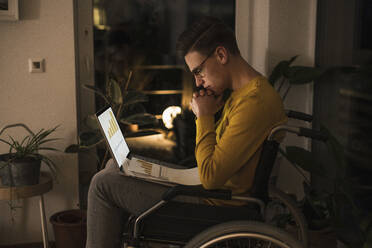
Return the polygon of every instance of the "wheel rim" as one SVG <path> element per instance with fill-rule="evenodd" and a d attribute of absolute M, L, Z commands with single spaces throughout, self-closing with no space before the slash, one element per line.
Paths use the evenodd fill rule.
<path fill-rule="evenodd" d="M 239 238 L 239 239 L 253 239 L 256 241 L 261 240 L 264 242 L 269 242 L 269 244 L 265 246 L 266 245 L 262 245 L 252 244 L 255 246 L 251 246 L 251 241 L 249 240 L 248 241 L 249 246 L 245 243 L 243 247 L 265 247 L 270 248 L 268 247 L 273 248 L 277 246 L 284 248 L 291 248 L 286 244 L 281 241 L 269 236 L 255 233 L 234 233 L 230 234 L 226 234 L 213 239 L 200 246 L 200 248 L 206 248 L 211 246 L 212 245 L 218 245 L 219 242 L 226 242 L 229 240 Z M 222 246 L 225 247 L 230 247 L 228 246 Z M 238 247 L 234 245 L 233 247 Z M 273 244 L 274 246 L 271 245 Z"/>
<path fill-rule="evenodd" d="M 279 189 L 272 185 L 270 185 L 269 192 L 271 200 L 271 204 L 282 205 L 282 207 L 287 208 L 288 214 L 290 214 L 294 223 L 290 224 L 289 222 L 285 227 L 286 231 L 296 236 L 297 240 L 299 240 L 305 247 L 309 247 L 308 246 L 307 223 L 300 210 L 296 206 L 292 199 Z"/>

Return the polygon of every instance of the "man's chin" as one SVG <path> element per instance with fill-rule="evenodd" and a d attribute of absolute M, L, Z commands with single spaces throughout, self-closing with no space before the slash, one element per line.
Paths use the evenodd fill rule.
<path fill-rule="evenodd" d="M 216 97 L 219 97 L 221 94 L 221 92 L 213 90 L 211 90 L 213 95 Z"/>
<path fill-rule="evenodd" d="M 216 90 L 209 88 L 207 89 L 212 93 L 210 94 L 216 97 L 216 98 L 220 96 L 222 93 L 217 90 Z"/>
<path fill-rule="evenodd" d="M 207 88 L 206 91 L 208 95 L 215 95 L 214 89 L 213 91 L 211 88 Z"/>

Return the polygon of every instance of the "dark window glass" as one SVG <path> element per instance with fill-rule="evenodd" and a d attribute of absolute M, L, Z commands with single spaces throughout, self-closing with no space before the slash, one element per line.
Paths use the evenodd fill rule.
<path fill-rule="evenodd" d="M 179 105 L 184 107 L 189 101 L 193 85 L 191 76 L 186 72 L 183 58 L 177 57 L 175 46 L 177 39 L 181 32 L 194 21 L 204 15 L 208 15 L 220 18 L 234 29 L 235 25 L 235 1 L 228 0 L 111 0 L 95 0 L 93 13 L 94 25 L 95 82 L 96 86 L 104 91 L 105 83 L 113 77 L 121 84 L 125 84 L 131 73 L 131 79 L 128 86 L 129 90 L 139 90 L 145 92 L 149 97 L 149 102 L 144 105 L 147 112 L 158 115 L 169 105 Z M 97 99 L 97 110 L 105 104 L 102 99 Z M 162 95 L 162 90 L 168 90 L 164 95 Z"/>

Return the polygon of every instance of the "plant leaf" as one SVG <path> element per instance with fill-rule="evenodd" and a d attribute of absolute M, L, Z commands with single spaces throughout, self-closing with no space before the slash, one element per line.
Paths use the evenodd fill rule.
<path fill-rule="evenodd" d="M 148 100 L 148 96 L 140 92 L 136 91 L 128 91 L 125 93 L 124 100 L 124 106 L 126 106 L 138 103 L 147 102 Z"/>
<path fill-rule="evenodd" d="M 85 88 L 92 91 L 99 96 L 102 97 L 107 104 L 110 104 L 109 100 L 107 98 L 103 92 L 98 88 L 91 85 L 84 85 L 84 89 Z"/>
<path fill-rule="evenodd" d="M 68 145 L 70 146 L 66 147 L 64 152 L 67 153 L 75 153 L 79 152 L 79 145 L 77 144 L 71 144 L 73 145 Z"/>
<path fill-rule="evenodd" d="M 2 130 L 1 128 L 0 135 L 7 129 L 15 127 L 22 127 L 32 135 L 34 136 L 34 134 L 28 126 L 22 123 L 15 123 L 17 124 L 13 124 L 5 126 Z"/>
<path fill-rule="evenodd" d="M 71 144 L 73 145 L 70 145 L 66 148 L 64 152 L 67 153 L 72 153 L 87 152 L 89 151 L 91 147 L 84 146 L 76 144 Z M 90 153 L 93 154 L 95 153 Z"/>
<path fill-rule="evenodd" d="M 41 158 L 43 162 L 47 165 L 52 174 L 54 178 L 55 179 L 56 179 L 57 173 L 57 167 L 55 163 L 50 159 L 47 157 L 43 155 L 38 154 Z"/>
<path fill-rule="evenodd" d="M 52 133 L 59 127 L 59 125 L 55 127 L 47 130 L 42 129 L 34 136 L 32 141 L 29 143 L 34 143 L 38 145 L 39 145 L 42 140 L 43 140 Z"/>
<path fill-rule="evenodd" d="M 286 154 L 283 154 L 290 162 L 295 164 L 299 166 L 306 171 L 322 176 L 324 176 L 324 169 L 321 163 L 320 163 L 314 159 L 314 155 L 310 152 L 300 147 L 292 146 L 287 146 L 286 149 Z"/>
<path fill-rule="evenodd" d="M 290 60 L 286 61 L 287 60 L 280 61 L 274 68 L 268 79 L 272 86 L 273 85 L 274 87 L 275 82 L 280 78 L 285 75 L 290 65 L 298 56 L 297 54 L 297 56 L 293 56 Z"/>
<path fill-rule="evenodd" d="M 80 143 L 79 141 L 80 146 L 90 147 L 94 146 L 98 144 L 102 141 L 103 141 L 103 138 L 100 132 L 96 132 L 88 131 L 86 132 L 82 132 L 79 136 Z"/>
<path fill-rule="evenodd" d="M 126 124 L 136 124 L 141 125 L 154 124 L 158 121 L 157 120 L 153 115 L 146 113 L 139 113 L 120 119 L 120 122 Z"/>
<path fill-rule="evenodd" d="M 39 147 L 38 150 L 44 150 L 57 151 L 61 151 L 57 149 L 56 148 L 46 147 L 45 147 Z"/>
<path fill-rule="evenodd" d="M 5 140 L 0 138 L 0 141 L 7 144 L 7 145 L 11 146 L 13 145 L 9 142 Z"/>
<path fill-rule="evenodd" d="M 268 79 L 271 85 L 274 86 L 277 80 L 283 76 L 283 73 L 288 67 L 289 66 L 288 61 L 282 61 L 278 63 L 274 68 Z"/>
<path fill-rule="evenodd" d="M 84 123 L 89 129 L 94 130 L 99 130 L 100 128 L 96 118 L 95 115 L 87 115 L 89 116 L 85 117 L 83 121 Z"/>
<path fill-rule="evenodd" d="M 123 103 L 123 99 L 121 90 L 120 86 L 116 80 L 111 79 L 109 83 L 109 95 L 112 100 L 115 104 L 121 104 Z"/>
<path fill-rule="evenodd" d="M 321 68 L 312 67 L 300 66 L 294 66 L 288 68 L 286 77 L 289 78 L 289 82 L 292 84 L 304 84 L 309 83 L 321 77 L 323 74 L 325 70 Z"/>
<path fill-rule="evenodd" d="M 61 140 L 61 138 L 52 138 L 50 139 L 46 139 L 39 142 L 39 145 L 54 141 Z"/>
<path fill-rule="evenodd" d="M 295 60 L 296 60 L 299 55 L 296 55 L 291 58 L 290 59 L 288 62 L 290 66 Z"/>

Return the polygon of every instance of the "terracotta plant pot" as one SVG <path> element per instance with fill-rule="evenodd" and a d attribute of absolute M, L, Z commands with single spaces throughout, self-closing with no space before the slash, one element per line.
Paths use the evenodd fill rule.
<path fill-rule="evenodd" d="M 52 223 L 54 232 L 55 240 L 55 244 L 56 248 L 66 248 L 64 247 L 73 248 L 85 248 L 86 240 L 86 211 L 77 209 L 73 210 L 70 210 L 59 212 L 55 214 L 50 217 L 50 222 Z"/>

